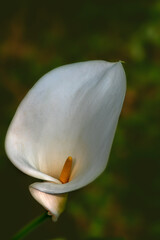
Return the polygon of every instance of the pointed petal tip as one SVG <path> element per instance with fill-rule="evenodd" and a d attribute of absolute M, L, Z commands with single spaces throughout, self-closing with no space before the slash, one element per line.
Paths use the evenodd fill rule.
<path fill-rule="evenodd" d="M 121 89 L 121 95 L 123 95 L 123 97 L 126 91 L 126 76 L 125 71 L 123 65 L 122 66 L 123 61 L 120 60 L 116 62 L 112 62 L 112 66 L 111 64 L 109 68 L 106 68 L 106 76 L 105 74 L 106 80 L 107 78 L 109 83 L 110 81 L 110 85 L 112 92 L 114 89 L 118 92 L 119 89 Z M 107 61 L 106 63 L 108 63 Z"/>

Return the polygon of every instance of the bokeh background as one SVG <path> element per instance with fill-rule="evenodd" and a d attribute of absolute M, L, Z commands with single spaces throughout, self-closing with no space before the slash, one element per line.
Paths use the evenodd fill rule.
<path fill-rule="evenodd" d="M 0 199 L 1 206 L 0 215 L 1 228 L 0 233 L 0 238 L 5 240 L 9 238 L 26 223 L 44 211 L 42 207 L 29 195 L 28 186 L 36 180 L 22 173 L 11 164 L 4 151 L 4 142 L 6 131 L 18 105 L 27 92 L 40 77 L 51 69 L 64 64 L 81 61 L 100 59 L 111 61 L 121 60 L 125 61 L 124 67 L 126 72 L 128 88 L 122 113 L 120 119 L 107 168 L 98 179 L 83 189 L 70 193 L 66 211 L 62 214 L 57 223 L 52 223 L 49 219 L 38 229 L 26 238 L 43 240 L 60 239 L 66 240 L 99 239 L 160 240 L 160 153 L 159 139 L 160 131 L 160 7 L 160 1 L 140 0 L 113 0 L 59 1 L 49 0 L 43 1 L 39 0 L 16 0 L 12 1 L 4 0 L 0 8 L 0 148 L 0 184 L 1 188 Z"/>

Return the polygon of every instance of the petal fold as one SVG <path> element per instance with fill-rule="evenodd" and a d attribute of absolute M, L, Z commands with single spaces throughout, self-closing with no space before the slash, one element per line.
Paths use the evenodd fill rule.
<path fill-rule="evenodd" d="M 33 188 L 34 187 L 30 187 L 29 189 L 31 194 L 35 200 L 39 202 L 48 212 L 49 210 L 49 215 L 52 215 L 52 219 L 53 221 L 57 221 L 58 218 L 61 213 L 63 212 L 67 198 L 67 194 L 54 195 L 45 193 Z"/>

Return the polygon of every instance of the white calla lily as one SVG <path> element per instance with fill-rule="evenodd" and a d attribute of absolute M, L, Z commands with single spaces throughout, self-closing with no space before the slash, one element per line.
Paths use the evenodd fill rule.
<path fill-rule="evenodd" d="M 126 78 L 121 62 L 111 63 L 103 61 L 89 61 L 66 65 L 53 70 L 48 73 L 41 78 L 28 93 L 18 108 L 10 126 L 6 138 L 6 151 L 13 164 L 22 171 L 27 174 L 45 181 L 35 183 L 30 186 L 30 191 L 33 197 L 38 201 L 57 218 L 62 210 L 62 198 L 66 199 L 65 193 L 75 190 L 84 186 L 92 181 L 102 173 L 106 166 L 119 117 L 124 99 L 126 88 Z M 68 156 L 72 156 L 73 165 L 70 176 L 69 182 L 62 184 L 59 178 L 64 164 Z"/>

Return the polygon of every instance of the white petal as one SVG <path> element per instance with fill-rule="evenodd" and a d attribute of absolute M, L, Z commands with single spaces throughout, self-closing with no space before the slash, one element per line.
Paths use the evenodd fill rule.
<path fill-rule="evenodd" d="M 56 221 L 60 214 L 63 212 L 65 205 L 67 197 L 67 194 L 53 195 L 42 192 L 31 187 L 29 189 L 31 194 L 35 200 L 37 200 L 48 212 L 49 210 L 49 214 L 53 215 L 52 217 L 53 221 Z"/>
<path fill-rule="evenodd" d="M 67 65 L 56 69 L 50 72 L 40 79 L 34 87 L 29 92 L 22 102 L 17 111 L 9 129 L 6 140 L 6 150 L 10 159 L 19 169 L 32 176 L 50 181 L 57 182 L 64 163 L 68 156 L 72 156 L 74 162 L 70 182 L 66 184 L 42 183 L 37 183 L 33 186 L 41 191 L 53 193 L 60 193 L 74 190 L 86 185 L 97 177 L 104 169 L 107 163 L 115 131 L 125 95 L 126 87 L 126 80 L 124 71 L 120 62 L 116 63 L 110 63 L 103 61 L 89 61 Z"/>

